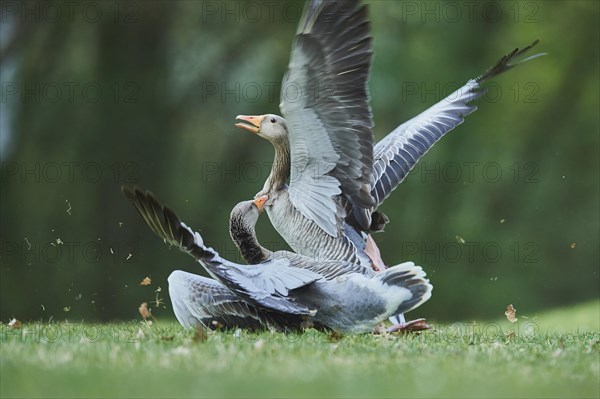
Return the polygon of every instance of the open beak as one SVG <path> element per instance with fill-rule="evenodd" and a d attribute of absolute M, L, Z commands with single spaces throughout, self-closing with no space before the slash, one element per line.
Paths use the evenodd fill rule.
<path fill-rule="evenodd" d="M 268 199 L 269 198 L 268 195 L 263 195 L 259 197 L 258 197 L 253 200 L 253 202 L 257 207 L 260 213 L 261 211 L 262 213 L 264 206 L 264 205 Z"/>
<path fill-rule="evenodd" d="M 262 121 L 265 117 L 265 115 L 254 116 L 238 115 L 235 119 L 244 121 L 249 123 L 236 123 L 235 126 L 245 129 L 255 134 L 259 132 L 259 128 Z"/>

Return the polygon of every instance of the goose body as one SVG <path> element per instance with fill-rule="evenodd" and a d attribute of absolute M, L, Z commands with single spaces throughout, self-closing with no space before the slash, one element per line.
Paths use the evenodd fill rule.
<path fill-rule="evenodd" d="M 521 56 L 532 48 L 538 41 L 520 50 L 516 49 L 503 57 L 491 68 L 424 112 L 401 125 L 375 145 L 373 137 L 373 127 L 367 83 L 372 57 L 372 43 L 366 9 L 357 1 L 326 1 L 312 0 L 307 6 L 300 22 L 283 86 L 292 83 L 300 87 L 302 95 L 293 102 L 288 100 L 282 90 L 280 107 L 284 117 L 272 114 L 236 117 L 243 122 L 235 124 L 270 141 L 275 149 L 275 160 L 271 172 L 258 196 L 268 195 L 267 212 L 275 229 L 297 253 L 319 259 L 359 260 L 365 267 L 374 266 L 364 248 L 369 232 L 382 231 L 388 220 L 377 208 L 404 179 L 419 160 L 442 137 L 464 121 L 464 117 L 477 109 L 472 103 L 484 93 L 482 83 L 540 54 L 515 62 Z M 314 89 L 326 87 L 334 88 L 317 102 L 314 96 Z"/>
<path fill-rule="evenodd" d="M 274 227 L 296 253 L 310 258 L 314 260 L 342 260 L 361 264 L 366 271 L 372 271 L 371 262 L 365 253 L 362 236 L 357 233 L 351 234 L 355 230 L 344 222 L 340 223 L 340 229 L 346 229 L 350 232 L 342 231 L 336 236 L 325 234 L 315 222 L 305 217 L 289 200 L 289 191 L 285 188 L 270 192 L 268 204 L 265 209 Z"/>
<path fill-rule="evenodd" d="M 211 319 L 230 327 L 263 325 L 278 328 L 298 328 L 303 320 L 310 320 L 317 325 L 345 332 L 369 332 L 378 324 L 392 315 L 413 309 L 430 298 L 432 288 L 421 267 L 407 262 L 375 275 L 359 264 L 336 260 L 317 261 L 301 255 L 283 251 L 271 252 L 260 246 L 254 232 L 254 226 L 265 200 L 245 201 L 235 206 L 230 219 L 230 233 L 245 258 L 254 257 L 262 262 L 255 265 L 237 265 L 222 258 L 212 249 L 204 245 L 201 236 L 186 225 L 167 207 L 160 204 L 151 193 L 135 189 L 124 188 L 124 192 L 138 210 L 151 229 L 164 240 L 193 256 L 217 281 L 179 271 L 173 272 L 169 278 L 169 291 L 178 320 L 186 327 L 199 323 L 206 325 Z"/>
<path fill-rule="evenodd" d="M 180 324 L 187 329 L 193 328 L 200 324 L 211 329 L 222 327 L 237 327 L 252 330 L 268 328 L 280 331 L 299 329 L 303 320 L 301 316 L 279 312 L 268 311 L 260 307 L 255 306 L 242 299 L 233 291 L 221 283 L 213 279 L 175 269 L 168 277 L 169 294 L 175 315 Z"/>

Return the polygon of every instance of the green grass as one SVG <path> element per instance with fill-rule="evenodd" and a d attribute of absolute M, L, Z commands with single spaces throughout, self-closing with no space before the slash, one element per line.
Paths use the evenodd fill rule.
<path fill-rule="evenodd" d="M 352 335 L 337 337 L 311 330 L 303 334 L 224 332 L 207 334 L 205 340 L 195 338 L 194 331 L 183 331 L 176 323 L 160 321 L 149 328 L 138 322 L 99 325 L 91 324 L 26 324 L 19 330 L 12 330 L 3 325 L 1 340 L 1 398 L 19 397 L 376 397 L 600 397 L 600 301 L 571 308 L 552 311 L 527 318 L 520 317 L 515 326 L 504 320 L 493 322 L 459 323 L 437 326 L 436 331 L 419 335 L 397 336 Z"/>

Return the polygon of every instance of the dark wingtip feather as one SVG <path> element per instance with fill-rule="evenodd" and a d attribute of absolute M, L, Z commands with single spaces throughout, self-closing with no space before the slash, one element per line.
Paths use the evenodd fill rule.
<path fill-rule="evenodd" d="M 522 49 L 516 48 L 510 53 L 505 55 L 493 66 L 481 75 L 475 79 L 477 83 L 482 83 L 520 64 L 541 56 L 546 55 L 546 53 L 539 53 L 516 62 L 512 62 L 530 50 L 540 42 L 538 38 L 534 42 Z"/>
<path fill-rule="evenodd" d="M 134 186 L 135 187 L 122 186 L 122 191 L 138 211 L 150 229 L 161 238 L 171 244 L 177 245 L 183 250 L 189 253 L 197 259 L 213 255 L 204 248 L 196 245 L 193 234 L 182 226 L 181 221 L 173 211 L 165 205 L 162 205 L 153 193 Z"/>

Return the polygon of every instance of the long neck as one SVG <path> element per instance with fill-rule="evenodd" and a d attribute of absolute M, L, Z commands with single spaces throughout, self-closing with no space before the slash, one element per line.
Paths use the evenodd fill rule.
<path fill-rule="evenodd" d="M 232 217 L 230 220 L 230 235 L 245 261 L 249 264 L 258 264 L 270 258 L 271 252 L 260 245 L 256 237 L 255 231 L 253 226 L 249 226 L 241 217 Z"/>
<path fill-rule="evenodd" d="M 264 185 L 263 192 L 267 193 L 277 189 L 288 181 L 290 177 L 291 167 L 290 149 L 288 140 L 286 138 L 280 142 L 273 143 L 275 150 L 275 155 L 272 167 L 271 172 Z"/>

